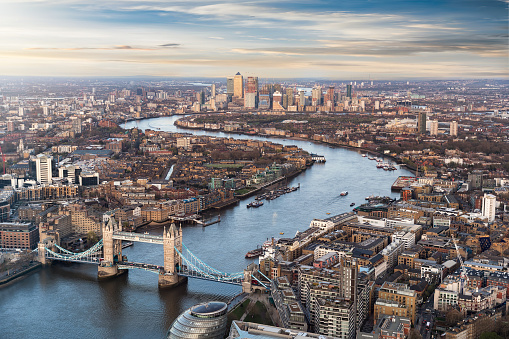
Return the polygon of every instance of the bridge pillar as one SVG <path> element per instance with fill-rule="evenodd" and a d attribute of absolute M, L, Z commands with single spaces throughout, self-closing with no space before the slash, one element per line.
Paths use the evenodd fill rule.
<path fill-rule="evenodd" d="M 38 260 L 42 265 L 46 265 L 50 263 L 50 259 L 49 261 L 46 257 L 46 253 L 45 248 L 46 246 L 44 242 L 39 242 L 38 245 Z"/>
<path fill-rule="evenodd" d="M 113 217 L 105 224 L 103 224 L 102 235 L 103 233 L 103 247 L 104 259 L 101 263 L 98 268 L 98 279 L 103 279 L 117 276 L 125 272 L 127 270 L 119 270 L 117 266 L 117 262 L 115 260 L 115 256 L 117 256 L 117 261 L 122 260 L 122 251 L 121 240 L 113 239 L 113 232 L 118 230 L 118 225 Z"/>
<path fill-rule="evenodd" d="M 244 278 L 242 284 L 242 289 L 243 293 L 252 293 L 252 270 L 249 269 L 249 266 L 248 268 L 244 270 Z"/>
<path fill-rule="evenodd" d="M 164 228 L 163 235 L 164 266 L 163 271 L 159 275 L 159 280 L 158 284 L 160 288 L 167 288 L 179 285 L 187 281 L 187 277 L 181 276 L 178 275 L 178 268 L 182 267 L 182 259 L 176 249 L 182 254 L 182 229 L 178 230 L 173 222 L 168 229 Z"/>

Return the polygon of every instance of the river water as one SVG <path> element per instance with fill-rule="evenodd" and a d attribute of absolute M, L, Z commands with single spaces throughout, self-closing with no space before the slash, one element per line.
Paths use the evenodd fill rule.
<path fill-rule="evenodd" d="M 173 320 L 184 310 L 197 303 L 212 300 L 227 301 L 241 291 L 241 287 L 194 279 L 190 279 L 188 283 L 171 290 L 159 290 L 157 286 L 157 275 L 149 272 L 134 270 L 117 279 L 101 282 L 96 279 L 97 269 L 94 265 L 57 263 L 33 273 L 10 285 L 0 288 L 0 338 L 162 338 Z M 410 175 L 408 171 L 402 169 L 392 172 L 377 169 L 375 161 L 370 161 L 359 152 L 301 141 L 272 138 L 274 142 L 289 145 L 295 145 L 307 151 L 326 156 L 327 162 L 323 164 L 316 164 L 287 183 L 291 186 L 301 185 L 300 190 L 284 195 L 277 199 L 267 202 L 260 208 L 245 208 L 253 198 L 241 201 L 239 205 L 221 211 L 221 222 L 204 228 L 200 226 L 186 226 L 183 230 L 183 241 L 190 250 L 211 266 L 226 272 L 240 272 L 252 261 L 244 258 L 245 253 L 272 237 L 281 237 L 280 232 L 284 232 L 284 237 L 292 237 L 297 230 L 305 230 L 313 218 L 324 218 L 351 210 L 350 203 L 354 202 L 358 205 L 365 202 L 364 198 L 372 194 L 398 197 L 390 191 L 390 186 L 399 175 Z M 179 117 L 174 116 L 127 123 L 126 128 L 159 128 L 165 131 L 185 131 L 198 135 L 210 135 L 245 139 L 247 136 L 177 129 L 173 124 Z M 130 261 L 162 264 L 162 245 L 137 243 L 123 251 Z M 162 229 L 151 229 L 150 233 L 162 235 Z M 348 197 L 340 197 L 340 191 L 349 191 Z M 249 137 L 256 139 L 268 139 L 260 137 Z"/>

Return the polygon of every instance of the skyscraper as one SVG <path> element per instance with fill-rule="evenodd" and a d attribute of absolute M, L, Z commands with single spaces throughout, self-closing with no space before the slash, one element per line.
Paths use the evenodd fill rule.
<path fill-rule="evenodd" d="M 217 85 L 213 84 L 211 86 L 211 96 L 213 99 L 216 95 L 216 86 Z"/>
<path fill-rule="evenodd" d="M 322 103 L 322 91 L 320 86 L 319 86 L 312 88 L 312 105 L 315 106 L 320 106 Z"/>
<path fill-rule="evenodd" d="M 257 106 L 258 82 L 258 78 L 256 77 L 248 77 L 246 81 L 245 91 L 244 96 L 244 107 L 249 108 L 256 108 Z"/>
<path fill-rule="evenodd" d="M 226 94 L 229 96 L 233 96 L 234 94 L 234 78 L 232 77 L 227 77 L 227 89 Z"/>
<path fill-rule="evenodd" d="M 437 134 L 438 136 L 438 121 L 434 120 L 432 122 L 431 120 L 430 131 L 430 135 L 436 136 Z"/>
<path fill-rule="evenodd" d="M 52 156 L 48 156 L 44 154 L 39 154 L 36 156 L 32 156 L 30 160 L 30 169 L 33 175 L 40 184 L 51 184 L 53 175 L 52 170 L 52 162 L 53 158 Z"/>
<path fill-rule="evenodd" d="M 239 98 L 243 98 L 244 91 L 243 76 L 242 76 L 239 71 L 234 77 L 234 97 Z"/>
<path fill-rule="evenodd" d="M 335 101 L 335 95 L 334 90 L 335 90 L 333 86 L 329 86 L 325 95 L 324 100 L 325 103 L 330 102 L 331 104 L 331 106 L 333 106 Z"/>
<path fill-rule="evenodd" d="M 419 112 L 417 124 L 417 129 L 419 134 L 425 134 L 426 132 L 426 123 L 427 117 L 426 112 Z"/>
<path fill-rule="evenodd" d="M 287 105 L 289 106 L 293 106 L 294 104 L 294 93 L 293 88 L 286 88 L 286 90 L 285 91 L 288 99 L 287 100 Z"/>
<path fill-rule="evenodd" d="M 456 121 L 452 121 L 450 124 L 450 135 L 453 136 L 457 136 L 458 134 L 458 122 Z"/>
<path fill-rule="evenodd" d="M 495 218 L 496 196 L 491 194 L 484 194 L 484 196 L 482 200 L 482 216 L 488 218 L 488 222 L 492 222 L 496 219 Z"/>
<path fill-rule="evenodd" d="M 350 84 L 351 85 L 347 85 L 347 96 L 348 98 L 352 98 L 352 85 Z"/>

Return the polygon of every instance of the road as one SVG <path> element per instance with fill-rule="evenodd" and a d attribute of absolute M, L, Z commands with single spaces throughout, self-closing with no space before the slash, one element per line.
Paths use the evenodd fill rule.
<path fill-rule="evenodd" d="M 429 297 L 427 302 L 423 303 L 417 313 L 416 318 L 416 327 L 421 334 L 423 339 L 432 339 L 431 333 L 434 326 L 434 320 L 436 313 L 433 307 L 434 293 Z M 429 329 L 426 328 L 426 324 L 428 321 L 430 324 Z"/>

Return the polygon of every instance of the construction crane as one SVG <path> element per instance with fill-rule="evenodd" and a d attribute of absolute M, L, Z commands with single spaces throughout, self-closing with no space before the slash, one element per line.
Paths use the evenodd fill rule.
<path fill-rule="evenodd" d="M 2 151 L 2 150 L 0 146 L 0 153 L 2 157 L 3 165 L 3 173 L 5 176 L 6 172 L 6 160 L 5 156 Z"/>
<path fill-rule="evenodd" d="M 465 281 L 466 281 L 468 286 L 469 279 L 467 273 L 467 271 L 464 265 L 463 259 L 459 251 L 459 246 L 458 248 L 457 242 L 452 232 L 451 231 L 450 226 L 449 229 L 454 244 L 457 256 L 460 263 L 460 293 L 463 293 L 464 285 Z"/>

